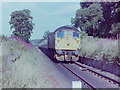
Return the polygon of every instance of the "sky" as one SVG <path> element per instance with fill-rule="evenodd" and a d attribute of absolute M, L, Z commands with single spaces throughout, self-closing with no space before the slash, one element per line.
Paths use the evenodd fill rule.
<path fill-rule="evenodd" d="M 0 6 L 2 6 L 2 12 L 1 16 L 0 17 L 0 21 L 2 18 L 2 32 L 1 32 L 2 34 L 8 36 L 8 37 L 12 34 L 12 30 L 11 32 L 9 23 L 10 19 L 10 15 L 13 11 L 18 10 L 29 9 L 31 11 L 31 15 L 33 18 L 33 23 L 35 24 L 31 38 L 32 39 L 38 39 L 42 38 L 43 35 L 45 31 L 49 30 L 49 31 L 53 32 L 53 31 L 61 26 L 67 25 L 71 25 L 71 21 L 70 23 L 72 17 L 75 17 L 76 9 L 77 11 L 80 7 L 79 2 L 2 2 L 2 5 L 1 4 L 0 2 Z M 0 24 L 1 26 L 1 21 Z"/>

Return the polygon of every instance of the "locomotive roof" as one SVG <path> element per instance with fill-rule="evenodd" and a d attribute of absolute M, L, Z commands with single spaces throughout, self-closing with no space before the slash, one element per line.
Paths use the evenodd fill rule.
<path fill-rule="evenodd" d="M 63 26 L 58 28 L 53 32 L 56 32 L 60 30 L 66 29 L 70 30 L 74 30 L 79 32 L 79 31 L 76 27 L 72 26 Z"/>

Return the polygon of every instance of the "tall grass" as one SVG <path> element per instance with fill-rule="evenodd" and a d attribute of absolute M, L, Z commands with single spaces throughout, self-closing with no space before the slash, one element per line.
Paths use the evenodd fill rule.
<path fill-rule="evenodd" d="M 97 60 L 105 60 L 109 62 L 112 62 L 117 59 L 120 58 L 118 54 L 118 40 L 114 40 L 104 39 L 93 38 L 93 39 L 87 37 L 83 37 L 85 38 L 82 38 L 80 48 L 80 56 L 82 56 L 90 58 Z"/>
<path fill-rule="evenodd" d="M 0 50 L 2 54 L 0 54 L 0 70 L 3 70 L 1 71 L 0 71 L 0 75 L 2 72 L 2 77 L 0 77 L 0 90 L 2 86 L 4 89 L 5 87 L 9 88 L 13 87 L 24 88 L 27 83 L 27 87 L 33 87 L 35 86 L 33 81 L 32 81 L 34 78 L 34 74 L 37 79 L 41 75 L 38 75 L 38 70 L 40 70 L 40 67 L 37 66 L 41 66 L 41 63 L 39 63 L 39 60 L 41 56 L 40 56 L 38 51 L 37 49 L 32 47 L 33 48 L 30 48 L 26 46 L 25 47 L 26 43 L 21 42 L 16 40 L 17 39 L 6 38 L 6 39 L 5 41 L 1 35 L 0 38 L 0 42 L 3 42 L 1 43 L 0 44 L 0 48 L 1 46 Z M 40 87 L 41 83 L 40 80 L 42 81 L 42 80 L 41 78 L 38 82 L 40 82 L 38 87 Z M 36 75 L 37 72 L 37 77 Z M 32 85 L 34 86 L 31 86 Z M 37 85 L 36 86 L 37 88 Z"/>

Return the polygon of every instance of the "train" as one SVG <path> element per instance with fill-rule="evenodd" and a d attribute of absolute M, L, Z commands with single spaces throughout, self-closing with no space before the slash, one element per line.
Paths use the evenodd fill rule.
<path fill-rule="evenodd" d="M 46 52 L 49 52 L 49 55 L 54 58 L 58 61 L 67 61 L 67 62 L 71 61 L 75 62 L 78 61 L 79 57 L 80 49 L 80 32 L 76 27 L 72 26 L 71 26 L 65 25 L 67 26 L 62 26 L 58 28 L 53 32 L 49 34 L 48 38 L 44 40 L 44 41 L 39 44 L 39 48 L 43 48 L 48 51 Z"/>

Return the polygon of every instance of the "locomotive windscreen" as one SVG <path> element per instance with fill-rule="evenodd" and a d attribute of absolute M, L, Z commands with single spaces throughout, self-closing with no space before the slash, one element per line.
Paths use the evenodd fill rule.
<path fill-rule="evenodd" d="M 57 38 L 63 38 L 64 36 L 64 32 L 60 31 L 62 32 L 57 32 Z"/>
<path fill-rule="evenodd" d="M 65 35 L 71 35 L 72 37 L 73 33 L 72 31 L 71 31 L 65 31 Z"/>
<path fill-rule="evenodd" d="M 67 31 L 63 31 L 57 32 L 57 38 L 63 38 L 68 35 L 69 35 L 75 38 L 79 38 L 80 37 L 78 32 L 74 32 L 69 30 L 70 31 L 65 30 Z"/>
<path fill-rule="evenodd" d="M 79 33 L 75 32 L 73 32 L 73 37 L 75 37 L 79 38 Z"/>

